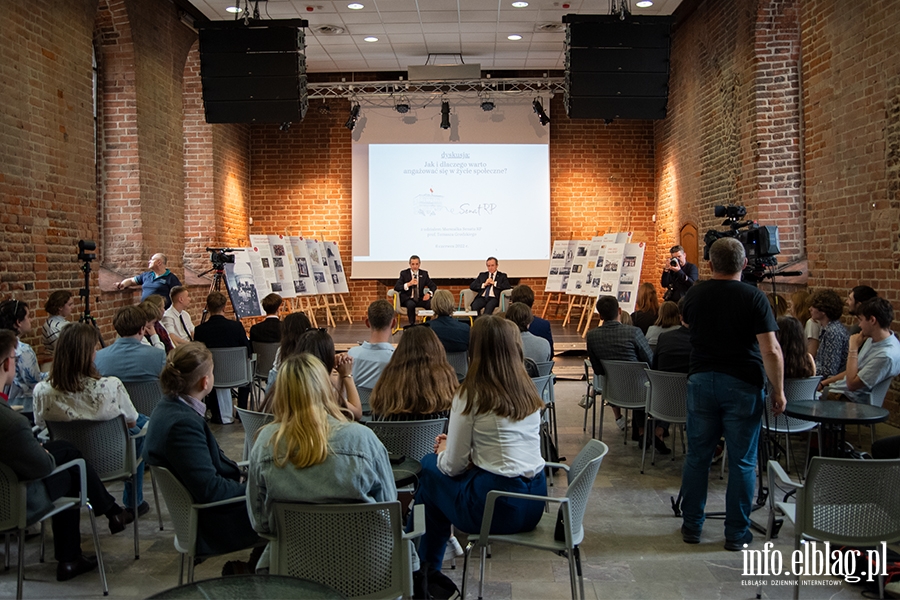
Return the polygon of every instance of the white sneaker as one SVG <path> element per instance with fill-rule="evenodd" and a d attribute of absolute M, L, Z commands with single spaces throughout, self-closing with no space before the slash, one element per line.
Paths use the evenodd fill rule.
<path fill-rule="evenodd" d="M 624 416 L 616 419 L 616 424 L 620 431 L 624 431 L 626 425 Z"/>
<path fill-rule="evenodd" d="M 593 405 L 594 400 L 592 396 L 586 394 L 581 397 L 578 403 L 578 407 L 585 409 L 590 409 Z"/>
<path fill-rule="evenodd" d="M 448 541 L 447 546 L 448 550 L 452 552 L 454 556 L 459 557 L 464 556 L 464 551 L 460 544 L 455 536 L 451 536 Z"/>

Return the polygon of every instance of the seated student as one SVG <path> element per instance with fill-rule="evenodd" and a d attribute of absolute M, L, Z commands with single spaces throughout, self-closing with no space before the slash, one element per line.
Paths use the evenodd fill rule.
<path fill-rule="evenodd" d="M 444 349 L 448 353 L 455 353 L 467 351 L 469 343 L 470 325 L 466 322 L 459 321 L 451 316 L 455 309 L 453 295 L 448 290 L 438 290 L 431 301 L 435 316 L 426 323 L 436 335 Z"/>
<path fill-rule="evenodd" d="M 634 326 L 639 328 L 646 336 L 649 328 L 658 320 L 659 304 L 656 288 L 652 283 L 646 282 L 639 286 L 636 302 L 635 310 L 631 315 Z M 656 342 L 649 342 L 652 344 Z"/>
<path fill-rule="evenodd" d="M 42 340 L 44 347 L 48 354 L 52 357 L 56 345 L 56 341 L 62 328 L 69 324 L 68 317 L 72 314 L 74 307 L 74 301 L 73 294 L 67 290 L 58 290 L 50 294 L 44 307 L 48 317 L 42 328 Z"/>
<path fill-rule="evenodd" d="M 394 501 L 398 498 L 388 454 L 384 446 L 370 429 L 347 421 L 336 402 L 329 376 L 319 359 L 306 353 L 289 357 L 280 365 L 274 393 L 274 421 L 260 430 L 250 453 L 246 505 L 253 527 L 261 534 L 277 534 L 273 502 L 331 503 L 369 503 Z M 269 564 L 268 546 L 257 566 L 265 569 Z"/>
<path fill-rule="evenodd" d="M 276 293 L 270 293 L 264 297 L 261 304 L 266 314 L 265 319 L 254 325 L 250 328 L 250 341 L 258 343 L 277 343 L 281 341 L 281 330 L 282 324 L 279 318 L 278 313 L 283 302 L 282 297 Z"/>
<path fill-rule="evenodd" d="M 528 331 L 528 327 L 533 319 L 533 316 L 529 307 L 523 303 L 512 303 L 506 311 L 505 318 L 516 324 L 520 332 L 523 347 L 524 357 L 529 358 L 536 363 L 542 363 L 552 360 L 552 356 L 549 343 L 544 339 L 536 336 Z"/>
<path fill-rule="evenodd" d="M 666 301 L 658 308 L 658 315 L 654 323 L 649 327 L 645 333 L 648 343 L 652 347 L 657 345 L 659 336 L 663 333 L 678 329 L 681 325 L 681 317 L 676 303 L 671 301 Z"/>
<path fill-rule="evenodd" d="M 195 503 L 209 503 L 245 495 L 245 485 L 241 480 L 241 471 L 237 464 L 224 455 L 204 418 L 206 408 L 202 399 L 212 390 L 214 382 L 212 355 L 202 343 L 192 342 L 178 346 L 168 357 L 159 381 L 166 395 L 155 408 L 146 436 L 144 457 L 147 464 L 165 467 L 186 487 Z M 197 550 L 198 555 L 227 553 L 246 548 L 260 541 L 250 522 L 246 503 L 237 503 L 199 511 Z M 256 564 L 249 565 L 250 572 Z"/>
<path fill-rule="evenodd" d="M 849 314 L 853 317 L 857 317 L 859 307 L 865 302 L 878 296 L 876 290 L 867 285 L 858 285 L 851 289 L 848 295 L 846 302 L 849 310 Z M 854 323 L 848 327 L 848 333 L 852 335 L 861 331 L 861 329 L 858 323 Z"/>
<path fill-rule="evenodd" d="M 900 343 L 890 327 L 894 319 L 894 311 L 890 302 L 883 298 L 877 297 L 863 303 L 857 309 L 857 316 L 861 331 L 850 337 L 848 350 L 847 369 L 843 372 L 821 381 L 821 386 L 830 385 L 829 396 L 864 404 L 870 403 L 870 393 L 875 386 L 887 379 L 892 379 L 900 373 Z"/>
<path fill-rule="evenodd" d="M 356 386 L 373 389 L 385 367 L 391 359 L 394 349 L 391 343 L 392 331 L 396 323 L 393 307 L 387 300 L 381 299 L 371 303 L 368 308 L 365 323 L 370 330 L 369 340 L 350 349 L 347 354 L 353 359 L 353 369 L 352 374 Z"/>
<path fill-rule="evenodd" d="M 690 340 L 690 332 L 681 319 L 681 310 L 683 303 L 683 299 L 676 304 L 680 326 L 659 334 L 657 345 L 652 358 L 652 368 L 659 371 L 689 373 L 689 364 L 692 348 Z"/>
<path fill-rule="evenodd" d="M 436 334 L 429 327 L 416 326 L 405 329 L 397 348 L 374 388 L 370 400 L 374 419 L 380 420 L 415 420 L 448 417 L 451 402 L 458 385 L 456 372 L 447 361 L 445 352 Z M 433 300 L 437 301 L 440 289 Z"/>
<path fill-rule="evenodd" d="M 527 331 L 537 336 L 545 339 L 550 343 L 551 354 L 554 354 L 554 346 L 550 322 L 533 314 L 533 320 Z M 533 306 L 535 299 L 533 289 L 526 285 L 517 285 L 511 292 L 510 299 L 510 304 L 518 302 L 522 302 L 533 310 Z"/>
<path fill-rule="evenodd" d="M 97 351 L 94 361 L 100 375 L 106 377 L 116 377 L 124 382 L 136 382 L 158 379 L 166 360 L 165 350 L 143 344 L 142 340 L 149 329 L 146 313 L 137 306 L 126 306 L 117 310 L 113 319 L 113 325 L 119 337 L 111 345 Z"/>
<path fill-rule="evenodd" d="M 85 323 L 72 323 L 61 332 L 57 345 L 57 353 L 52 365 L 49 380 L 38 384 L 34 389 L 35 422 L 40 426 L 44 426 L 46 421 L 105 421 L 123 415 L 132 435 L 137 435 L 148 421 L 148 417 L 137 412 L 121 380 L 115 377 L 101 377 L 96 368 L 94 362 L 99 336 L 95 326 Z M 143 462 L 138 468 L 135 476 L 136 486 L 126 481 L 123 496 L 123 503 L 127 510 L 133 510 L 132 487 L 135 491 L 139 517 L 149 512 L 149 504 L 143 500 L 143 481 L 144 467 Z M 145 439 L 141 437 L 136 439 L 136 452 L 140 453 Z"/>
<path fill-rule="evenodd" d="M 19 339 L 16 349 L 15 376 L 9 392 L 8 402 L 12 405 L 21 405 L 23 414 L 30 419 L 33 411 L 33 391 L 38 382 L 43 381 L 47 375 L 41 373 L 34 350 L 29 344 L 21 341 L 22 337 L 30 333 L 32 329 L 30 312 L 26 304 L 18 300 L 12 299 L 0 303 L 0 330 L 9 330 L 16 334 Z"/>
<path fill-rule="evenodd" d="M 804 328 L 794 316 L 785 315 L 775 319 L 779 328 L 776 332 L 776 338 L 781 348 L 784 367 L 784 379 L 803 378 L 813 377 L 816 373 L 815 359 L 807 351 Z"/>
<path fill-rule="evenodd" d="M 821 326 L 811 318 L 810 309 L 811 294 L 806 290 L 800 290 L 791 294 L 789 312 L 803 324 L 808 353 L 815 357 L 818 350 Z"/>
<path fill-rule="evenodd" d="M 812 317 L 821 327 L 818 350 L 815 355 L 816 367 L 816 372 L 824 378 L 831 378 L 845 369 L 847 360 L 849 334 L 840 321 L 843 310 L 843 303 L 837 293 L 829 289 L 815 291 L 810 300 L 810 312 Z"/>
<path fill-rule="evenodd" d="M 280 344 L 276 354 L 273 366 L 268 375 L 266 391 L 268 393 L 272 388 L 276 379 L 277 369 L 283 359 L 286 359 L 299 352 L 297 349 L 302 335 L 311 329 L 312 325 L 305 313 L 300 312 L 296 313 L 292 313 L 286 316 L 282 324 L 282 334 Z"/>
<path fill-rule="evenodd" d="M 83 456 L 74 446 L 65 441 L 49 441 L 42 446 L 33 435 L 29 421 L 9 406 L 1 389 L 11 384 L 15 376 L 15 351 L 18 341 L 13 332 L 2 330 L 0 334 L 0 400 L 0 460 L 11 469 L 21 481 L 34 480 L 47 476 L 56 466 Z M 57 581 L 66 581 L 97 568 L 96 558 L 82 555 L 80 540 L 80 510 L 75 508 L 59 513 L 52 517 L 53 540 L 57 569 Z M 64 496 L 78 496 L 81 481 L 75 469 L 67 469 L 51 477 L 28 483 L 26 492 L 27 510 L 26 523 L 32 523 L 52 508 L 52 501 Z M 93 468 L 88 463 L 85 470 L 87 494 L 95 513 L 108 517 L 110 533 L 119 533 L 133 520 L 106 490 Z"/>
<path fill-rule="evenodd" d="M 148 331 L 141 343 L 162 349 L 167 353 L 171 351 L 174 347 L 167 331 L 161 322 L 165 312 L 165 301 L 162 296 L 156 294 L 152 294 L 138 305 L 147 314 L 148 322 Z"/>
<path fill-rule="evenodd" d="M 415 503 L 425 506 L 426 531 L 418 546 L 422 566 L 416 577 L 427 576 L 429 588 L 448 579 L 440 571 L 452 524 L 463 531 L 476 532 L 480 530 L 487 494 L 491 489 L 546 496 L 547 489 L 540 449 L 540 413 L 543 403 L 525 371 L 520 333 L 512 322 L 493 316 L 484 316 L 475 321 L 470 340 L 470 363 L 467 375 L 452 402 L 448 433 L 438 436 L 435 443 L 435 454 L 424 457 Z M 491 533 L 516 533 L 532 530 L 540 520 L 545 503 L 509 498 L 498 502 Z"/>
<path fill-rule="evenodd" d="M 175 346 L 192 341 L 195 328 L 190 315 L 186 310 L 190 303 L 190 297 L 189 290 L 182 286 L 175 286 L 170 292 L 172 304 L 165 311 L 161 321 L 162 325 L 169 335 L 172 343 Z"/>
<path fill-rule="evenodd" d="M 336 355 L 332 337 L 323 329 L 313 329 L 302 335 L 296 350 L 300 353 L 308 353 L 321 360 L 327 372 L 331 374 L 332 383 L 338 404 L 348 418 L 358 421 L 362 418 L 362 410 L 360 398 L 352 375 L 353 359 L 347 353 Z"/>

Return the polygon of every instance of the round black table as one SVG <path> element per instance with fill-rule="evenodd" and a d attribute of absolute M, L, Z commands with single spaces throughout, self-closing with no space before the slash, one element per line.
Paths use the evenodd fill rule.
<path fill-rule="evenodd" d="M 199 599 L 206 600 L 210 598 L 225 600 L 245 600 L 249 598 L 300 598 L 314 600 L 346 600 L 345 596 L 331 588 L 309 580 L 277 575 L 258 575 L 254 574 L 229 576 L 194 582 L 166 590 L 149 597 L 148 599 Z"/>
<path fill-rule="evenodd" d="M 421 463 L 414 459 L 403 456 L 390 455 L 390 461 L 396 487 L 401 488 L 416 483 L 421 470 Z"/>
<path fill-rule="evenodd" d="M 829 427 L 833 432 L 832 443 L 826 448 L 822 448 L 822 436 L 820 430 L 820 450 L 833 457 L 843 457 L 844 437 L 844 427 L 849 424 L 866 425 L 872 425 L 887 420 L 889 412 L 886 408 L 844 401 L 824 400 L 822 401 L 795 401 L 787 404 L 784 414 L 791 417 L 817 422 Z"/>

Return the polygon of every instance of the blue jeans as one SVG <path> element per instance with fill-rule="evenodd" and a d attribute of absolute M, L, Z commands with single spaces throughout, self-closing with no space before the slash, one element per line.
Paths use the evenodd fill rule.
<path fill-rule="evenodd" d="M 726 495 L 725 536 L 727 540 L 739 540 L 745 535 L 750 523 L 750 515 L 755 487 L 755 469 L 757 461 L 758 442 L 764 405 L 762 389 L 734 377 L 716 372 L 693 373 L 689 378 L 687 404 L 687 424 L 688 452 L 684 463 L 682 484 L 683 498 L 682 506 L 684 527 L 689 531 L 699 533 L 704 524 L 709 474 L 713 456 L 720 437 L 724 434 L 729 464 L 729 472 Z"/>
<path fill-rule="evenodd" d="M 547 495 L 546 480 L 543 471 L 529 480 L 523 477 L 504 477 L 473 467 L 457 477 L 449 477 L 439 470 L 436 463 L 437 455 L 431 454 L 423 457 L 419 486 L 415 500 L 415 504 L 424 504 L 426 531 L 419 544 L 419 557 L 433 569 L 440 570 L 446 546 L 451 534 L 451 524 L 465 532 L 476 533 L 480 532 L 487 494 L 492 490 L 500 490 L 538 495 Z M 546 503 L 502 497 L 496 503 L 492 522 L 491 533 L 508 534 L 533 530 L 540 520 Z"/>
<path fill-rule="evenodd" d="M 135 476 L 137 500 L 138 507 L 143 501 L 143 483 L 145 468 L 145 464 L 143 460 L 137 467 Z M 133 508 L 131 493 L 133 487 L 131 482 L 124 482 L 123 503 L 125 508 Z M 136 426 L 129 429 L 129 433 L 133 436 L 139 434 L 144 425 L 149 421 L 148 417 L 140 413 L 136 421 Z M 143 446 L 145 438 L 142 437 L 135 440 L 136 457 L 139 459 L 143 456 Z"/>

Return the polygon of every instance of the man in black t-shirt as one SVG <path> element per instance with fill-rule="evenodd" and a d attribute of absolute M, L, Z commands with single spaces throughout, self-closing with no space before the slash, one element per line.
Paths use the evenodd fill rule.
<path fill-rule="evenodd" d="M 710 249 L 711 280 L 693 285 L 684 299 L 683 320 L 689 326 L 692 346 L 689 373 L 687 428 L 688 450 L 683 471 L 682 536 L 685 543 L 699 543 L 704 520 L 709 473 L 715 449 L 720 437 L 724 434 L 729 460 L 729 477 L 726 496 L 725 549 L 739 551 L 753 540 L 749 528 L 761 418 L 764 408 L 764 390 L 766 375 L 773 391 L 771 398 L 774 415 L 782 414 L 786 402 L 783 390 L 783 364 L 780 347 L 774 333 L 778 329 L 766 296 L 756 288 L 740 281 L 741 273 L 747 262 L 742 244 L 734 238 L 721 238 Z"/>

